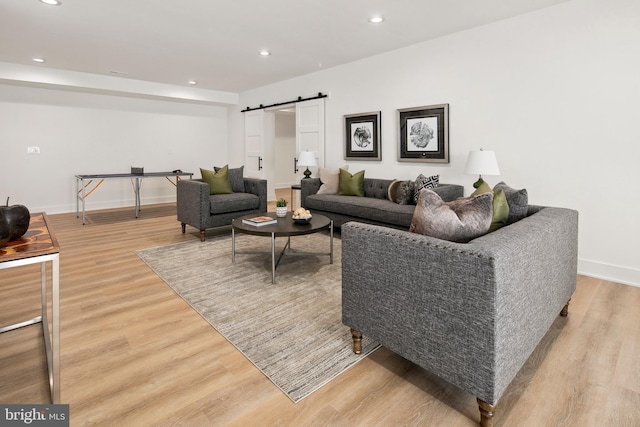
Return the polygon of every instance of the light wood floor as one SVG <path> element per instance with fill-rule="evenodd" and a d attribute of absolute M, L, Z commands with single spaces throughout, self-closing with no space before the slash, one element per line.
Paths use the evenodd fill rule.
<path fill-rule="evenodd" d="M 479 415 L 474 397 L 444 382 L 384 348 L 375 353 L 296 405 L 290 400 L 182 300 L 134 254 L 134 250 L 200 238 L 192 227 L 183 235 L 175 218 L 175 205 L 143 206 L 140 219 L 133 219 L 133 208 L 89 212 L 85 227 L 73 213 L 49 216 L 61 247 L 61 393 L 63 403 L 70 404 L 71 426 L 428 426 L 469 427 L 478 425 Z M 640 426 L 640 289 L 581 276 L 566 319 L 559 316 L 550 331 L 499 402 L 495 419 L 495 426 Z M 48 403 L 44 352 L 37 325 L 0 335 L 0 403 Z M 0 271 L 0 326 L 38 315 L 39 268 L 30 266 Z M 214 233 L 229 233 L 228 228 Z"/>

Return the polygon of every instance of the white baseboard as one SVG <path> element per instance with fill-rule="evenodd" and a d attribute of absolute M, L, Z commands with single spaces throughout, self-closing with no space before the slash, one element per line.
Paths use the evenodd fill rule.
<path fill-rule="evenodd" d="M 578 273 L 584 275 L 631 286 L 640 287 L 640 270 L 630 268 L 616 265 L 602 263 L 597 261 L 580 259 L 578 261 Z"/>
<path fill-rule="evenodd" d="M 108 209 L 126 207 L 130 207 L 133 211 L 135 208 L 135 203 L 134 199 L 120 199 L 122 200 L 99 201 L 95 202 L 88 200 L 85 206 L 86 211 Z M 30 208 L 30 212 L 45 212 L 48 214 L 58 214 L 76 212 L 76 204 L 70 205 L 54 205 Z M 141 206 L 152 204 L 175 203 L 177 198 L 174 194 L 170 196 L 164 196 L 144 198 L 141 199 Z M 81 210 L 82 206 L 80 204 L 80 215 L 82 214 Z"/>

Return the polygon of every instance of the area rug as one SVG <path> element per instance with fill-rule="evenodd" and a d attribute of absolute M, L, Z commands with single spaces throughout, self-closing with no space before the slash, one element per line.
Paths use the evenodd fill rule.
<path fill-rule="evenodd" d="M 237 254 L 235 263 L 231 262 L 231 236 L 209 236 L 205 242 L 192 241 L 136 251 L 137 255 L 182 298 L 246 357 L 294 402 L 298 402 L 374 351 L 379 346 L 364 337 L 362 354 L 356 356 L 352 351 L 352 339 L 349 329 L 341 323 L 341 250 L 340 239 L 334 237 L 334 262 L 330 265 L 328 256 L 284 256 L 276 270 L 276 284 L 271 283 L 271 254 Z M 291 237 L 291 244 L 293 252 L 329 252 L 329 235 L 324 233 Z M 236 234 L 236 251 L 270 251 L 270 239 L 265 237 Z M 276 238 L 277 249 L 284 246 L 287 238 Z"/>

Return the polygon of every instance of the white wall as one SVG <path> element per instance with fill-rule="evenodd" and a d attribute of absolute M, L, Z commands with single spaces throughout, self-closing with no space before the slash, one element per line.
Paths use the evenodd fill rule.
<path fill-rule="evenodd" d="M 527 187 L 531 203 L 574 208 L 580 212 L 579 271 L 585 274 L 640 286 L 640 257 L 636 246 L 640 236 L 640 200 L 633 193 L 640 180 L 637 121 L 640 90 L 640 3 L 635 0 L 573 0 L 567 3 L 381 55 L 240 94 L 239 106 L 253 106 L 329 92 L 332 96 L 326 103 L 326 164 L 330 169 L 344 165 L 343 115 L 380 110 L 382 114 L 382 162 L 348 161 L 352 173 L 364 169 L 369 177 L 413 179 L 420 173 L 440 174 L 442 182 L 464 184 L 468 195 L 475 177 L 463 174 L 467 151 L 481 147 L 496 151 L 502 176 L 484 178 L 492 185 L 502 179 L 515 188 Z M 397 109 L 441 103 L 450 104 L 450 163 L 446 165 L 397 162 Z M 231 141 L 242 140 L 241 108 L 230 108 L 229 133 Z M 230 159 L 242 160 L 242 144 L 231 144 L 229 151 Z"/>
<path fill-rule="evenodd" d="M 2 161 L 0 188 L 0 198 L 4 201 L 9 195 L 12 203 L 24 204 L 33 212 L 61 213 L 75 210 L 75 174 L 128 173 L 131 166 L 143 166 L 146 171 L 170 171 L 176 169 L 192 172 L 199 178 L 199 167 L 211 168 L 227 164 L 227 107 L 148 99 L 33 87 L 0 84 L 0 157 Z M 122 206 L 133 206 L 133 194 L 130 180 L 106 180 L 87 200 L 87 210 Z M 141 195 L 143 204 L 175 201 L 175 188 L 163 178 L 143 180 Z M 41 155 L 26 155 L 29 146 L 39 146 Z"/>

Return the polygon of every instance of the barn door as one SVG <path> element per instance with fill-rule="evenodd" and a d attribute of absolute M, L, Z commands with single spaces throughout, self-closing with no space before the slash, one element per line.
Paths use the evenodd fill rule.
<path fill-rule="evenodd" d="M 318 167 L 324 167 L 325 157 L 325 145 L 324 102 L 324 98 L 320 98 L 296 103 L 296 152 L 298 156 L 301 151 L 309 150 L 313 151 L 317 159 Z M 299 167 L 298 178 L 303 178 L 303 173 L 306 168 Z M 312 176 L 317 177 L 317 168 L 310 168 L 313 174 Z"/>
<path fill-rule="evenodd" d="M 244 164 L 246 176 L 256 178 L 265 178 L 265 172 L 264 162 L 265 158 L 265 140 L 264 111 L 263 109 L 246 112 L 244 116 L 245 120 L 245 160 Z"/>

